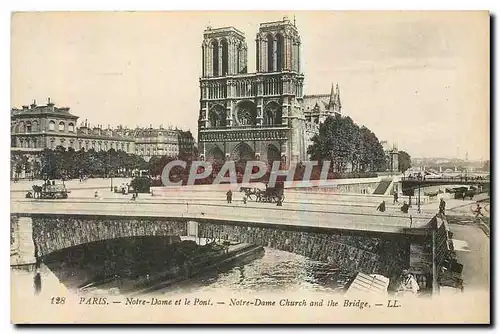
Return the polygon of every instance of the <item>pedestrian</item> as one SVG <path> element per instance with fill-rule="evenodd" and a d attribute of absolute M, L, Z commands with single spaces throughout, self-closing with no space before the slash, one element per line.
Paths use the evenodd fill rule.
<path fill-rule="evenodd" d="M 464 191 L 462 194 L 463 202 L 465 200 L 466 196 L 466 192 Z"/>
<path fill-rule="evenodd" d="M 409 209 L 409 205 L 405 202 L 407 201 L 404 201 L 402 207 L 401 206 L 401 211 L 404 213 L 408 213 Z"/>
<path fill-rule="evenodd" d="M 38 295 L 41 291 L 42 285 L 41 281 L 41 277 L 39 268 L 37 268 L 34 277 L 34 286 L 35 294 L 37 294 Z"/>
<path fill-rule="evenodd" d="M 483 218 L 484 216 L 482 212 L 481 213 L 482 208 L 478 202 L 477 205 L 477 206 L 474 212 L 476 213 L 475 219 L 476 218 L 480 217 L 479 216 L 480 214 Z"/>
<path fill-rule="evenodd" d="M 394 195 L 393 204 L 398 203 L 398 195 L 397 191 L 395 191 L 393 197 Z"/>
<path fill-rule="evenodd" d="M 439 214 L 445 215 L 445 210 L 446 204 L 443 198 L 440 199 L 439 210 Z"/>
<path fill-rule="evenodd" d="M 377 211 L 384 212 L 385 212 L 386 208 L 385 201 L 382 201 L 377 208 Z"/>
<path fill-rule="evenodd" d="M 247 202 L 247 198 L 245 195 L 243 198 L 243 203 L 246 204 Z"/>
<path fill-rule="evenodd" d="M 228 191 L 226 194 L 227 202 L 228 204 L 232 203 L 232 192 L 233 191 L 229 190 Z"/>

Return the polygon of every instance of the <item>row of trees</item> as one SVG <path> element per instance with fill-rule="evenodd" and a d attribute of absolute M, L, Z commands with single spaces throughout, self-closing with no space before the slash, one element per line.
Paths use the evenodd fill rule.
<path fill-rule="evenodd" d="M 11 159 L 16 177 L 24 170 L 25 175 L 35 178 L 42 178 L 46 177 L 51 179 L 70 178 L 79 178 L 84 176 L 99 177 L 104 177 L 112 174 L 116 176 L 120 175 L 127 176 L 131 175 L 132 171 L 137 169 L 141 170 L 148 169 L 149 165 L 140 156 L 112 149 L 108 151 L 96 151 L 92 149 L 87 151 L 84 149 L 77 151 L 71 148 L 67 149 L 59 145 L 55 150 L 46 149 L 30 161 L 27 156 L 16 152 L 12 153 Z"/>
<path fill-rule="evenodd" d="M 158 157 L 152 157 L 147 163 L 141 156 L 111 149 L 107 151 L 96 151 L 92 149 L 87 151 L 84 149 L 77 151 L 71 148 L 67 149 L 59 145 L 55 150 L 46 149 L 36 155 L 30 160 L 26 154 L 15 151 L 11 152 L 11 166 L 16 178 L 24 171 L 26 177 L 31 177 L 40 179 L 46 177 L 51 179 L 70 178 L 79 178 L 84 176 L 97 177 L 106 177 L 112 174 L 115 176 L 131 176 L 134 170 L 145 170 L 149 171 L 150 175 L 157 176 L 161 175 L 164 166 L 170 161 L 177 159 L 181 159 L 189 162 L 193 160 L 193 156 L 189 155 L 184 155 L 180 157 L 170 157 L 166 156 Z"/>
<path fill-rule="evenodd" d="M 359 127 L 350 117 L 344 117 L 337 115 L 332 117 L 328 117 L 324 123 L 320 124 L 319 133 L 312 138 L 313 144 L 308 148 L 308 152 L 311 156 L 311 160 L 322 161 L 328 160 L 332 162 L 330 168 L 334 172 L 344 173 L 348 170 L 355 172 L 382 171 L 386 171 L 386 159 L 383 147 L 374 133 L 364 126 Z"/>

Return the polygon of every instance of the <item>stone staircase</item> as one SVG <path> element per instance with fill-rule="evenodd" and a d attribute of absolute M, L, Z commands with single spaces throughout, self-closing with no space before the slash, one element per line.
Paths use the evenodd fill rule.
<path fill-rule="evenodd" d="M 11 266 L 23 266 L 33 264 L 36 262 L 35 255 L 35 249 L 34 242 L 32 236 L 32 219 L 29 217 L 19 217 L 15 224 L 14 231 L 14 243 L 11 248 Z"/>
<path fill-rule="evenodd" d="M 392 182 L 392 179 L 383 179 L 385 180 L 381 180 L 379 184 L 373 193 L 373 194 L 384 195 L 388 189 Z"/>

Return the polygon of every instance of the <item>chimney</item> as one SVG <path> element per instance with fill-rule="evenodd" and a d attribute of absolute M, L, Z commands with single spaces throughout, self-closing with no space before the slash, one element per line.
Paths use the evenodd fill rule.
<path fill-rule="evenodd" d="M 36 106 L 36 100 L 33 100 L 33 104 L 31 104 L 31 109 L 34 109 Z"/>

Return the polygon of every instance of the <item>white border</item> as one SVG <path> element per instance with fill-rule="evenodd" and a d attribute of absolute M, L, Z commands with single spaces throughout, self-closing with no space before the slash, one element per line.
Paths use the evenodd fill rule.
<path fill-rule="evenodd" d="M 91 11 L 104 10 L 108 11 L 119 10 L 134 10 L 139 11 L 162 10 L 282 10 L 385 10 L 488 10 L 498 14 L 500 1 L 486 0 L 462 1 L 441 1 L 431 0 L 407 1 L 393 1 L 381 0 L 375 1 L 347 0 L 341 3 L 316 0 L 299 1 L 295 0 L 280 2 L 265 0 L 237 1 L 206 0 L 202 1 L 167 1 L 163 2 L 148 0 L 135 1 L 125 0 L 118 1 L 84 0 L 63 1 L 50 0 L 40 1 L 32 0 L 0 1 L 0 11 L 1 33 L 0 38 L 3 74 L 0 78 L 2 88 L 0 92 L 5 118 L 0 124 L 0 134 L 4 139 L 0 141 L 0 146 L 3 156 L 8 157 L 10 146 L 10 120 L 6 118 L 10 113 L 10 16 L 12 11 L 55 11 L 78 10 Z M 0 186 L 3 197 L 2 205 L 4 220 L 4 237 L 6 244 L 2 253 L 2 262 L 0 267 L 3 272 L 1 286 L 4 290 L 4 300 L 2 304 L 2 324 L 6 333 L 16 330 L 10 323 L 10 276 L 7 243 L 8 236 L 7 229 L 8 215 L 10 206 L 9 189 L 10 185 L 8 177 L 11 164 L 7 162 L 0 164 L 2 178 Z M 91 328 L 93 332 L 106 332 L 113 329 L 107 328 Z M 334 328 L 335 332 L 343 332 L 347 329 Z M 438 329 L 421 328 L 427 332 Z M 492 95 L 498 95 L 498 85 Z M 467 328 L 467 331 L 475 331 L 480 329 Z M 378 328 L 374 331 L 385 331 L 385 328 Z M 497 236 L 491 244 L 496 246 Z M 495 125 L 499 128 L 498 115 Z M 210 330 L 220 331 L 222 328 L 214 328 Z M 72 330 L 83 331 L 85 327 Z M 494 153 L 497 153 L 498 145 L 493 145 L 496 149 Z M 456 327 L 445 330 L 456 331 Z M 202 328 L 194 328 L 190 330 L 196 331 Z M 495 36 L 495 42 L 498 42 L 498 36 Z M 397 331 L 406 331 L 405 327 Z M 176 329 L 170 328 L 165 330 L 171 331 Z M 372 332 L 375 329 L 364 329 Z M 284 332 L 290 329 L 279 329 Z M 497 314 L 499 308 L 494 307 Z M 499 171 L 495 167 L 495 174 Z"/>

